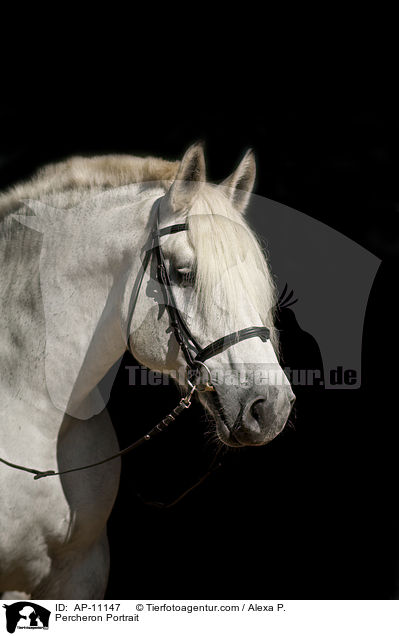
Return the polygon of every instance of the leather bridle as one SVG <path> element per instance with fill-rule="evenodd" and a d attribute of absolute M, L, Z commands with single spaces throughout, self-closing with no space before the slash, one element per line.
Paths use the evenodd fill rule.
<path fill-rule="evenodd" d="M 160 229 L 160 198 L 154 204 L 156 212 L 156 221 L 155 228 L 152 233 L 152 246 L 149 251 L 154 253 L 156 261 L 156 278 L 160 285 L 164 299 L 164 304 L 167 310 L 171 327 L 187 364 L 188 375 L 193 379 L 205 368 L 208 374 L 208 380 L 203 390 L 214 390 L 209 369 L 205 364 L 206 361 L 238 343 L 249 338 L 258 337 L 265 342 L 270 338 L 269 328 L 254 326 L 236 331 L 214 341 L 205 347 L 201 347 L 190 330 L 177 307 L 172 285 L 160 241 L 162 236 L 188 230 L 188 223 L 171 225 Z M 143 266 L 144 270 L 149 262 L 145 262 Z"/>
<path fill-rule="evenodd" d="M 263 326 L 251 326 L 229 334 L 212 342 L 205 347 L 201 347 L 191 332 L 177 307 L 169 274 L 160 242 L 162 236 L 188 230 L 188 223 L 182 223 L 160 228 L 160 207 L 161 197 L 154 202 L 152 210 L 155 210 L 156 221 L 150 237 L 150 247 L 146 252 L 140 271 L 134 285 L 129 309 L 128 326 L 128 343 L 133 314 L 145 272 L 153 254 L 156 262 L 156 277 L 161 287 L 164 299 L 164 304 L 168 313 L 171 328 L 187 364 L 187 375 L 188 393 L 182 398 L 177 406 L 150 431 L 135 442 L 117 453 L 102 460 L 86 465 L 57 472 L 53 470 L 42 471 L 16 464 L 0 458 L 1 462 L 13 468 L 34 474 L 35 480 L 50 476 L 61 475 L 94 467 L 100 465 L 127 454 L 145 442 L 152 439 L 167 428 L 181 413 L 191 405 L 191 399 L 195 391 L 215 391 L 210 371 L 205 362 L 209 359 L 221 353 L 238 343 L 249 338 L 258 337 L 265 342 L 270 338 L 269 329 Z M 201 382 L 199 375 L 205 370 L 207 377 L 205 382 Z"/>

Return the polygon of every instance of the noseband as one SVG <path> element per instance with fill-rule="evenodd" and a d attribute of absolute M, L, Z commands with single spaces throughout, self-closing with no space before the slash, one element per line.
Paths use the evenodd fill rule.
<path fill-rule="evenodd" d="M 156 221 L 150 237 L 150 247 L 146 252 L 141 268 L 133 288 L 128 320 L 128 340 L 134 311 L 144 275 L 153 254 L 156 260 L 156 277 L 161 287 L 165 306 L 168 313 L 171 328 L 187 364 L 187 375 L 188 393 L 182 398 L 177 406 L 150 431 L 128 447 L 115 454 L 100 461 L 91 464 L 57 472 L 53 470 L 43 471 L 19 465 L 0 458 L 0 462 L 13 468 L 34 474 L 35 480 L 51 476 L 61 475 L 94 467 L 100 465 L 124 455 L 139 447 L 143 443 L 152 439 L 167 428 L 181 413 L 191 405 L 191 399 L 194 392 L 215 391 L 210 371 L 205 362 L 240 342 L 253 337 L 258 337 L 265 343 L 270 337 L 269 328 L 252 326 L 229 334 L 212 342 L 205 347 L 201 347 L 191 332 L 177 307 L 169 274 L 160 242 L 162 236 L 188 230 L 188 223 L 171 225 L 160 229 L 160 207 L 161 197 L 154 202 L 152 210 L 155 209 Z M 207 380 L 203 384 L 199 377 L 204 369 L 207 375 Z"/>

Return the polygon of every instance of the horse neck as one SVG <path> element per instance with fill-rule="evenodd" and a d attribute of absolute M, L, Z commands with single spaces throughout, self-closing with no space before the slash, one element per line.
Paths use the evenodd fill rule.
<path fill-rule="evenodd" d="M 11 359 L 23 355 L 25 362 L 25 373 L 21 372 L 20 382 L 28 386 L 39 359 L 41 372 L 36 374 L 35 401 L 38 391 L 48 395 L 54 406 L 70 415 L 85 419 L 94 415 L 104 408 L 104 399 L 96 388 L 101 379 L 124 352 L 126 345 L 121 328 L 119 311 L 126 284 L 126 237 L 123 225 L 118 229 L 117 216 L 112 220 L 112 210 L 80 210 L 78 221 L 71 210 L 59 213 L 70 215 L 70 226 L 55 230 L 44 227 L 43 236 L 27 228 L 14 223 L 3 236 L 6 246 L 2 262 L 8 266 L 2 270 L 2 291 L 7 304 L 7 330 L 22 333 L 22 348 L 9 347 Z M 131 236 L 129 246 L 132 254 L 135 250 L 135 240 L 142 240 L 141 232 Z M 112 197 L 107 196 L 107 206 L 112 209 Z M 20 305 L 24 296 L 24 307 Z M 8 252 L 8 261 L 4 256 Z"/>
<path fill-rule="evenodd" d="M 41 245 L 41 236 L 35 232 L 30 232 L 31 236 L 27 239 L 28 229 L 7 218 L 0 226 L 0 295 L 2 302 L 2 308 L 0 314 L 0 350 L 1 354 L 0 375 L 0 392 L 2 408 L 10 402 L 8 401 L 22 394 L 24 401 L 36 404 L 39 409 L 42 404 L 39 396 L 43 393 L 44 375 L 45 326 L 39 279 L 39 260 Z"/>

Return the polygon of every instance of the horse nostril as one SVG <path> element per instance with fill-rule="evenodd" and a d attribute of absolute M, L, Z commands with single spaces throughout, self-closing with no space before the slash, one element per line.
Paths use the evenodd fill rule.
<path fill-rule="evenodd" d="M 258 422 L 262 419 L 262 415 L 264 411 L 264 404 L 266 400 L 262 398 L 258 398 L 260 399 L 255 400 L 251 406 L 250 409 L 250 413 L 254 419 Z"/>

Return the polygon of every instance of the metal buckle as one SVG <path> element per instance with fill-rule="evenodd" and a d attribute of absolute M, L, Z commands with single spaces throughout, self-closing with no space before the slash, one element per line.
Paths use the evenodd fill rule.
<path fill-rule="evenodd" d="M 193 394 L 196 389 L 196 385 L 194 385 L 188 380 L 187 380 L 190 390 L 188 394 L 180 400 L 180 404 L 186 408 L 189 408 L 191 405 L 191 399 Z"/>

